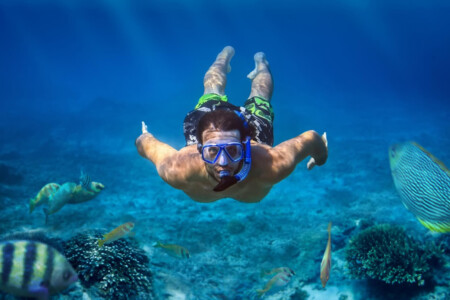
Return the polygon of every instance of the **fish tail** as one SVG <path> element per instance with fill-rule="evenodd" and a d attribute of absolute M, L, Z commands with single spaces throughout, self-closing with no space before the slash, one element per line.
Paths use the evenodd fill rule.
<path fill-rule="evenodd" d="M 450 232 L 450 222 L 446 223 L 432 223 L 427 221 L 421 220 L 423 219 L 418 218 L 419 222 L 425 227 L 430 230 L 434 232 L 445 233 Z"/>
<path fill-rule="evenodd" d="M 100 239 L 97 240 L 98 244 L 98 245 L 100 248 L 104 245 L 105 241 L 106 240 Z"/>
<path fill-rule="evenodd" d="M 162 247 L 162 244 L 158 241 L 155 242 L 151 245 L 154 247 Z"/>
<path fill-rule="evenodd" d="M 263 290 L 257 290 L 256 293 L 257 291 L 257 296 L 260 297 L 262 297 L 265 293 L 267 291 Z"/>
<path fill-rule="evenodd" d="M 262 271 L 261 269 L 260 276 L 262 279 L 264 276 L 269 275 L 267 274 L 271 271 L 267 270 L 263 269 Z"/>
<path fill-rule="evenodd" d="M 327 230 L 330 235 L 332 224 L 331 220 L 328 225 L 328 229 Z"/>

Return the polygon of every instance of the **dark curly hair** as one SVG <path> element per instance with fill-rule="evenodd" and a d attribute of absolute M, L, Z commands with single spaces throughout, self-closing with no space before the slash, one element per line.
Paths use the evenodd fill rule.
<path fill-rule="evenodd" d="M 217 109 L 210 112 L 205 113 L 200 119 L 197 128 L 197 139 L 199 143 L 203 143 L 202 136 L 203 132 L 212 125 L 217 129 L 223 131 L 227 131 L 236 130 L 240 131 L 241 141 L 245 141 L 247 136 L 253 137 L 251 126 L 247 125 L 247 128 L 244 124 L 244 120 L 239 117 L 237 113 L 232 110 L 221 109 Z"/>

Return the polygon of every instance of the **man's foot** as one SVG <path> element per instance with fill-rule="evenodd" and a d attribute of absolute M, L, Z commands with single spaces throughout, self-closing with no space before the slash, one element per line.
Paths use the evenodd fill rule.
<path fill-rule="evenodd" d="M 216 61 L 224 61 L 224 62 L 226 65 L 227 69 L 227 73 L 229 73 L 231 70 L 230 62 L 235 53 L 235 51 L 233 47 L 231 46 L 226 46 L 217 56 Z"/>
<path fill-rule="evenodd" d="M 255 69 L 248 74 L 247 77 L 252 80 L 254 79 L 261 70 L 265 70 L 268 69 L 269 64 L 264 53 L 263 52 L 259 52 L 254 55 L 255 65 Z"/>

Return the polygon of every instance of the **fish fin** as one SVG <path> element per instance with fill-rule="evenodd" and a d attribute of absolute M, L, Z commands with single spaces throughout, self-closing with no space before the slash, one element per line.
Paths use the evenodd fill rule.
<path fill-rule="evenodd" d="M 262 269 L 264 270 L 261 270 L 260 274 L 260 278 L 262 278 L 266 276 L 268 271 L 269 270 Z"/>
<path fill-rule="evenodd" d="M 154 247 L 160 247 L 163 245 L 158 241 L 155 242 L 151 245 Z"/>
<path fill-rule="evenodd" d="M 426 221 L 423 220 L 419 218 L 417 218 L 422 225 L 433 232 L 446 233 L 450 232 L 450 222 L 448 223 L 433 223 Z"/>
<path fill-rule="evenodd" d="M 130 237 L 135 237 L 136 233 L 137 232 L 132 231 L 127 234 L 129 238 Z"/>
<path fill-rule="evenodd" d="M 38 286 L 34 286 L 29 288 L 28 290 L 33 294 L 33 298 L 35 298 L 39 300 L 45 300 L 49 299 L 49 292 L 48 285 L 44 284 L 46 283 L 42 283 Z"/>
<path fill-rule="evenodd" d="M 99 239 L 97 240 L 98 244 L 98 245 L 100 248 L 104 245 L 105 241 L 106 240 Z"/>

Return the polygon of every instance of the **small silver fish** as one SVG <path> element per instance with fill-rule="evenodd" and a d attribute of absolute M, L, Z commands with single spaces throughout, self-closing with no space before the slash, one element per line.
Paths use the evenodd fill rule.
<path fill-rule="evenodd" d="M 278 268 L 273 271 L 277 274 L 271 278 L 267 283 L 264 288 L 264 289 L 257 290 L 257 293 L 258 297 L 261 297 L 266 293 L 272 290 L 272 289 L 282 287 L 286 285 L 290 282 L 292 276 L 295 274 L 293 270 L 289 268 Z"/>
<path fill-rule="evenodd" d="M 182 259 L 188 259 L 190 256 L 189 251 L 185 248 L 181 246 L 174 244 L 164 244 L 158 241 L 153 244 L 153 247 L 160 248 L 161 248 L 168 254 L 173 257 L 174 257 Z"/>

